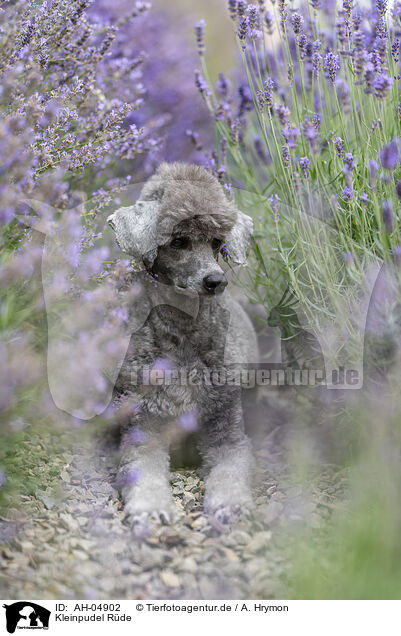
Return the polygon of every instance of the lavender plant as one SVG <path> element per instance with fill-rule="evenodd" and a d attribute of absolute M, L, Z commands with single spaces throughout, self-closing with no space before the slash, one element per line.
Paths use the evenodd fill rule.
<path fill-rule="evenodd" d="M 354 360 L 358 341 L 363 344 L 364 333 L 387 352 L 385 380 L 366 375 L 367 390 L 346 400 L 324 392 L 309 425 L 307 408 L 294 405 L 295 439 L 287 460 L 296 481 L 308 493 L 325 471 L 323 457 L 342 438 L 345 448 L 337 459 L 346 474 L 350 497 L 343 506 L 327 496 L 328 521 L 314 525 L 306 510 L 304 523 L 289 523 L 283 539 L 293 555 L 286 571 L 287 584 L 283 594 L 298 598 L 398 598 L 401 587 L 398 537 L 401 529 L 399 489 L 393 488 L 400 480 L 399 372 L 401 359 L 395 342 L 401 338 L 395 311 L 400 298 L 400 138 L 399 65 L 401 4 L 379 0 L 368 7 L 351 2 L 300 2 L 296 11 L 288 0 L 251 2 L 229 1 L 228 7 L 237 38 L 241 67 L 239 84 L 223 92 L 211 82 L 203 53 L 196 76 L 198 88 L 214 119 L 217 142 L 214 152 L 204 157 L 212 171 L 220 174 L 243 208 L 254 215 L 256 229 L 253 260 L 247 287 L 250 295 L 270 311 L 288 288 L 300 302 L 290 310 L 307 317 L 304 326 L 317 334 L 326 359 Z M 317 421 L 331 437 L 331 443 L 319 447 Z M 376 301 L 370 297 L 374 286 Z"/>
<path fill-rule="evenodd" d="M 100 245 L 103 236 L 94 227 L 97 216 L 128 184 L 132 176 L 122 177 L 137 157 L 155 149 L 161 140 L 128 120 L 128 116 L 141 105 L 143 90 L 140 71 L 141 59 L 112 54 L 113 46 L 118 46 L 120 29 L 148 10 L 149 5 L 138 2 L 112 25 L 104 25 L 89 17 L 87 10 L 90 0 L 56 1 L 3 3 L 0 9 L 0 140 L 3 160 L 0 172 L 0 207 L 1 245 L 0 269 L 1 291 L 0 306 L 1 366 L 0 413 L 2 418 L 0 463 L 2 476 L 0 494 L 17 483 L 30 489 L 32 480 L 14 457 L 15 442 L 32 437 L 33 431 L 54 429 L 62 420 L 70 426 L 73 420 L 65 420 L 55 408 L 47 388 L 46 361 L 47 325 L 41 278 L 43 235 L 54 225 L 61 224 L 69 238 L 63 245 L 64 268 L 53 269 L 50 290 L 55 298 L 67 304 L 80 292 L 82 309 L 90 316 L 99 304 L 99 298 L 89 290 L 90 282 L 107 269 L 108 250 Z M 99 389 L 103 386 L 93 348 L 89 342 L 90 322 L 77 324 L 74 335 L 80 340 L 82 357 L 71 361 L 71 375 L 93 372 Z M 102 341 L 102 347 L 112 346 L 116 332 Z M 79 263 L 79 278 L 74 277 Z M 85 248 L 95 246 L 89 254 Z"/>
<path fill-rule="evenodd" d="M 228 3 L 237 38 L 243 70 L 239 84 L 221 92 L 221 80 L 214 87 L 208 75 L 201 30 L 196 27 L 201 69 L 195 73 L 197 86 L 214 119 L 217 139 L 216 149 L 204 160 L 221 179 L 235 187 L 239 204 L 253 210 L 257 224 L 257 237 L 263 258 L 256 252 L 248 289 L 256 299 L 271 307 L 288 284 L 296 294 L 311 326 L 320 329 L 345 311 L 345 305 L 352 296 L 357 304 L 368 262 L 392 262 L 401 242 L 398 217 L 399 202 L 396 187 L 400 172 L 399 48 L 400 8 L 397 2 L 390 12 L 386 3 L 374 3 L 369 9 L 346 2 L 338 7 L 333 3 L 302 3 L 296 11 L 285 1 L 267 7 L 266 3 Z M 331 29 L 334 15 L 336 30 Z"/>

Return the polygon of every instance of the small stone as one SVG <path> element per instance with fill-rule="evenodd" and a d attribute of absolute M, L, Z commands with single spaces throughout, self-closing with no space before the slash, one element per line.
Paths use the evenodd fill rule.
<path fill-rule="evenodd" d="M 264 532 L 259 532 L 253 535 L 250 542 L 247 546 L 250 552 L 258 552 L 265 549 L 268 543 L 270 542 L 272 534 L 269 530 Z"/>
<path fill-rule="evenodd" d="M 160 573 L 160 579 L 161 579 L 163 583 L 169 587 L 179 587 L 180 585 L 180 581 L 177 575 L 170 571 L 165 570 Z"/>

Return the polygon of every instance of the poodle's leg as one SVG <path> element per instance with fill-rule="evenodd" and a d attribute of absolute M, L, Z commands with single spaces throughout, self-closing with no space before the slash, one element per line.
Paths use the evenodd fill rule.
<path fill-rule="evenodd" d="M 176 516 L 176 510 L 169 483 L 169 458 L 167 445 L 160 432 L 159 427 L 147 427 L 141 429 L 135 426 L 135 434 L 132 429 L 127 431 L 122 441 L 122 451 L 118 477 L 121 493 L 125 506 L 125 510 L 133 522 L 138 521 L 149 516 L 168 522 Z"/>
<path fill-rule="evenodd" d="M 205 461 L 206 467 L 210 471 L 205 481 L 205 492 L 204 507 L 207 514 L 212 514 L 224 523 L 228 523 L 235 519 L 240 513 L 249 510 L 253 504 L 251 489 L 253 459 L 250 441 L 244 431 L 240 394 L 235 396 L 230 405 L 223 410 L 209 417 L 204 427 L 202 443 L 200 449 Z"/>

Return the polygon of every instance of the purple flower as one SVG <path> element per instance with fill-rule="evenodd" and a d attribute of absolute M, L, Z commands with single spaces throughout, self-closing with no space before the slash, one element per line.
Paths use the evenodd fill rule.
<path fill-rule="evenodd" d="M 298 36 L 303 27 L 304 22 L 303 18 L 300 14 L 296 13 L 293 13 L 291 17 L 291 22 L 295 35 Z"/>
<path fill-rule="evenodd" d="M 5 486 L 7 480 L 6 475 L 3 469 L 0 466 L 0 488 L 4 487 L 4 484 Z"/>
<path fill-rule="evenodd" d="M 352 187 L 346 186 L 345 186 L 342 193 L 342 198 L 346 201 L 348 202 L 352 200 L 353 196 L 353 191 Z"/>
<path fill-rule="evenodd" d="M 394 41 L 391 48 L 392 56 L 394 60 L 396 63 L 399 61 L 400 49 L 400 41 L 398 38 L 394 40 Z"/>
<path fill-rule="evenodd" d="M 279 196 L 276 194 L 272 194 L 268 199 L 269 202 L 273 213 L 274 220 L 277 222 L 279 219 L 279 213 L 278 215 L 281 200 Z"/>
<path fill-rule="evenodd" d="M 249 27 L 249 36 L 253 39 L 257 39 L 261 37 L 261 31 L 260 16 L 259 7 L 254 4 L 250 4 L 247 8 Z"/>
<path fill-rule="evenodd" d="M 396 186 L 396 192 L 399 199 L 401 199 L 401 180 L 398 180 Z"/>
<path fill-rule="evenodd" d="M 235 21 L 235 20 L 237 16 L 237 0 L 228 0 L 228 8 L 231 19 Z"/>
<path fill-rule="evenodd" d="M 219 78 L 217 82 L 217 90 L 219 94 L 223 97 L 227 97 L 229 90 L 230 86 L 230 82 L 229 81 L 225 76 L 224 72 L 219 72 Z"/>
<path fill-rule="evenodd" d="M 361 193 L 360 197 L 363 205 L 366 207 L 367 206 L 369 202 L 369 198 L 368 194 L 364 192 L 365 193 Z"/>
<path fill-rule="evenodd" d="M 394 80 L 386 74 L 382 73 L 382 74 L 377 76 L 373 81 L 373 85 L 375 96 L 380 99 L 384 99 L 388 94 L 393 85 Z"/>
<path fill-rule="evenodd" d="M 374 179 L 376 178 L 379 167 L 377 162 L 373 159 L 370 159 L 369 162 L 369 168 L 370 176 Z"/>
<path fill-rule="evenodd" d="M 394 221 L 393 212 L 393 205 L 391 200 L 387 199 L 382 202 L 382 217 L 386 232 L 389 234 L 393 231 L 393 219 Z"/>
<path fill-rule="evenodd" d="M 387 0 L 376 0 L 376 8 L 379 15 L 383 17 L 385 15 L 387 8 Z"/>
<path fill-rule="evenodd" d="M 283 104 L 275 104 L 275 112 L 276 112 L 280 122 L 283 126 L 286 126 L 289 122 L 290 115 L 290 111 L 288 107 L 287 107 Z"/>
<path fill-rule="evenodd" d="M 351 171 L 355 168 L 355 164 L 353 158 L 353 156 L 351 152 L 347 152 L 346 154 L 345 152 L 344 162 L 348 170 Z"/>
<path fill-rule="evenodd" d="M 380 158 L 383 168 L 390 170 L 394 170 L 397 165 L 399 160 L 399 156 L 398 143 L 396 139 L 395 139 L 389 143 L 390 144 L 385 145 L 379 153 Z"/>
<path fill-rule="evenodd" d="M 245 50 L 246 48 L 246 39 L 248 35 L 249 31 L 249 22 L 247 17 L 242 17 L 239 24 L 238 28 L 236 32 L 239 39 L 240 40 L 242 49 Z"/>
<path fill-rule="evenodd" d="M 344 151 L 343 144 L 344 142 L 342 138 L 338 137 L 335 140 L 336 153 L 338 157 L 343 158 L 344 156 Z"/>
<path fill-rule="evenodd" d="M 187 412 L 180 415 L 177 420 L 180 427 L 186 431 L 191 432 L 195 431 L 199 428 L 198 419 L 198 415 L 196 409 L 191 411 Z"/>
<path fill-rule="evenodd" d="M 315 77 L 317 77 L 319 73 L 321 67 L 322 61 L 322 56 L 318 53 L 320 52 L 315 51 L 312 55 L 312 66 Z"/>
<path fill-rule="evenodd" d="M 401 245 L 395 245 L 392 251 L 394 262 L 398 265 L 400 265 L 401 263 Z"/>
<path fill-rule="evenodd" d="M 283 163 L 284 167 L 288 168 L 290 165 L 290 155 L 288 146 L 284 145 L 282 147 L 282 155 Z"/>
<path fill-rule="evenodd" d="M 264 17 L 266 28 L 268 34 L 272 34 L 274 29 L 274 17 L 272 13 L 269 12 L 271 11 L 266 11 Z"/>
<path fill-rule="evenodd" d="M 334 83 L 337 75 L 337 73 L 340 68 L 339 56 L 329 51 L 324 57 L 324 68 L 328 75 L 332 83 Z"/>
<path fill-rule="evenodd" d="M 300 133 L 300 129 L 298 128 L 293 124 L 284 127 L 281 131 L 284 138 L 286 142 L 290 149 L 295 149 L 296 145 L 296 141 Z"/>
<path fill-rule="evenodd" d="M 299 163 L 301 167 L 302 172 L 305 179 L 309 179 L 310 177 L 309 167 L 310 165 L 310 161 L 307 156 L 306 156 L 299 158 Z"/>
<path fill-rule="evenodd" d="M 200 93 L 204 98 L 210 96 L 211 92 L 207 83 L 204 79 L 199 70 L 195 70 L 194 74 L 195 76 L 195 84 L 198 89 Z"/>
<path fill-rule="evenodd" d="M 205 52 L 205 43 L 204 39 L 205 27 L 206 24 L 204 20 L 201 20 L 194 25 L 194 26 L 197 45 L 198 55 L 203 56 Z"/>

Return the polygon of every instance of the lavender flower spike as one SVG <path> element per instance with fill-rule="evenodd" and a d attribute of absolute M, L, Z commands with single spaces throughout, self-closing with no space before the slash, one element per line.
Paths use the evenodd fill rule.
<path fill-rule="evenodd" d="M 338 72 L 340 68 L 339 56 L 329 51 L 324 57 L 324 68 L 328 75 L 332 83 L 334 83 Z"/>
<path fill-rule="evenodd" d="M 310 177 L 309 167 L 310 165 L 310 160 L 305 156 L 301 157 L 299 161 L 303 175 L 305 179 L 309 179 Z"/>
<path fill-rule="evenodd" d="M 383 221 L 386 231 L 389 235 L 393 230 L 393 221 L 394 221 L 392 201 L 389 199 L 382 202 L 382 213 Z"/>
<path fill-rule="evenodd" d="M 204 20 L 202 19 L 194 25 L 197 45 L 198 54 L 202 57 L 205 53 L 205 43 L 204 38 L 205 26 L 206 24 Z"/>

